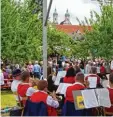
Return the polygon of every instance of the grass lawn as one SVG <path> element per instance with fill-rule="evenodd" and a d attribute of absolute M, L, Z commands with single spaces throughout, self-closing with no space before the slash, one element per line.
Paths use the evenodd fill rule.
<path fill-rule="evenodd" d="M 16 105 L 16 101 L 14 96 L 12 92 L 9 90 L 5 90 L 1 91 L 1 108 L 7 107 L 11 107 Z"/>

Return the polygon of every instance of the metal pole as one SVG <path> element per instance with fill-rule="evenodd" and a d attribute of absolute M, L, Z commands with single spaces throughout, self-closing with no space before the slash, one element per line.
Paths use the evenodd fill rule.
<path fill-rule="evenodd" d="M 47 10 L 47 0 L 43 0 L 43 78 L 46 79 L 47 77 L 47 27 L 44 25 L 46 20 Z"/>
<path fill-rule="evenodd" d="M 47 26 L 47 23 L 50 11 L 52 4 L 53 0 L 50 0 L 50 1 L 47 13 L 45 22 L 45 26 Z"/>

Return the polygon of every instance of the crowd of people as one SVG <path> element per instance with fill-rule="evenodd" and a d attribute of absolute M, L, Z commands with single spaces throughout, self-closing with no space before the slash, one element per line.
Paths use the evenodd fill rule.
<path fill-rule="evenodd" d="M 81 90 L 83 90 L 89 88 L 89 77 L 97 78 L 96 88 L 103 88 L 102 81 L 103 80 L 108 80 L 109 84 L 107 87 L 109 93 L 111 104 L 111 108 L 107 108 L 103 109 L 108 113 L 105 115 L 113 115 L 113 60 L 110 62 L 105 61 L 104 59 L 100 59 L 90 60 L 84 61 L 80 59 L 79 60 L 75 59 L 76 60 L 67 59 L 64 57 L 60 57 L 58 60 L 56 59 L 49 58 L 48 61 L 47 75 L 47 79 L 43 79 L 43 72 L 42 65 L 43 67 L 43 62 L 41 62 L 35 61 L 33 65 L 31 62 L 30 62 L 21 67 L 17 64 L 12 70 L 11 66 L 7 66 L 6 68 L 2 68 L 1 72 L 3 73 L 2 76 L 5 79 L 9 77 L 13 77 L 13 81 L 11 84 L 11 89 L 15 96 L 16 101 L 19 106 L 25 107 L 25 112 L 30 107 L 29 112 L 33 108 L 38 108 L 38 112 L 34 109 L 32 114 L 27 112 L 27 116 L 31 116 L 36 115 L 34 116 L 42 115 L 49 116 L 57 116 L 60 109 L 61 111 L 60 115 L 65 116 L 88 116 L 89 112 L 89 110 L 76 110 L 74 106 L 74 101 L 72 93 L 72 91 Z M 60 71 L 66 71 L 66 76 L 60 79 L 60 83 L 66 83 L 73 84 L 66 89 L 66 93 L 64 95 L 60 95 L 62 98 L 59 100 L 59 94 L 55 93 L 58 87 L 54 83 L 57 77 L 57 73 Z M 90 116 L 97 115 L 97 113 L 94 113 L 95 108 L 91 108 L 93 109 L 90 109 Z M 68 107 L 68 109 L 64 109 L 68 103 L 71 103 L 71 107 Z M 109 77 L 105 76 L 110 73 Z M 36 107 L 40 104 L 40 108 Z M 34 107 L 33 104 L 37 104 Z M 74 111 L 69 111 L 70 110 L 73 110 L 74 108 Z M 31 107 L 30 105 L 29 103 L 31 103 Z M 3 85 L 2 82 L 1 85 Z M 84 75 L 87 74 L 86 76 Z"/>

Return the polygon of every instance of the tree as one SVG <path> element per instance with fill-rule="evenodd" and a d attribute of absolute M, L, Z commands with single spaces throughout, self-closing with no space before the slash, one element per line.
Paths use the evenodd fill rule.
<path fill-rule="evenodd" d="M 72 45 L 73 47 L 72 43 L 73 39 L 72 41 L 71 37 L 66 34 L 62 32 L 57 30 L 57 28 L 56 30 L 54 26 L 53 28 L 49 28 L 48 31 L 48 52 L 49 54 L 54 53 L 55 53 L 55 52 L 60 54 L 61 55 L 71 56 L 72 54 Z"/>
<path fill-rule="evenodd" d="M 13 1 L 6 0 L 2 0 L 1 13 L 2 16 L 1 21 L 2 25 L 1 40 L 1 49 L 2 59 L 6 60 L 7 59 L 8 59 L 14 62 L 19 62 L 19 63 L 31 60 L 38 60 L 42 59 L 42 23 L 41 19 L 38 19 L 38 15 L 39 15 L 41 9 L 38 8 L 36 3 L 32 0 L 25 0 L 25 2 L 23 3 L 19 3 L 21 2 L 16 3 Z M 71 40 L 69 36 L 59 31 L 54 28 L 52 29 L 48 27 L 48 54 L 54 53 L 55 51 L 59 53 L 60 54 L 71 55 L 71 44 L 70 40 Z M 38 0 L 40 1 L 42 0 Z"/>
<path fill-rule="evenodd" d="M 2 33 L 1 31 L 2 36 L 1 41 L 2 41 L 1 45 L 2 53 L 2 58 L 4 59 L 8 59 L 17 62 L 33 59 L 37 59 L 37 58 L 41 57 L 41 51 L 39 47 L 41 46 L 41 41 L 42 31 L 41 33 L 42 28 L 42 24 L 37 18 L 37 16 L 38 14 L 33 15 L 32 12 L 35 7 L 35 5 L 30 5 L 31 1 L 27 1 L 21 5 L 22 4 L 17 4 L 13 1 L 11 2 L 6 0 L 2 0 L 2 7 L 1 5 L 2 11 L 1 13 L 2 15 L 1 21 L 2 25 Z"/>
<path fill-rule="evenodd" d="M 89 19 L 85 18 L 85 21 L 79 21 L 80 25 L 86 25 L 84 24 L 90 25 L 92 26 L 92 30 L 90 31 L 86 30 L 84 36 L 84 42 L 82 42 L 79 44 L 79 46 L 83 44 L 84 43 L 86 44 L 84 45 L 88 45 L 83 49 L 88 52 L 89 50 L 90 52 L 91 53 L 93 57 L 103 57 L 108 59 L 112 57 L 110 56 L 113 56 L 113 19 L 112 21 L 113 17 L 113 5 L 112 3 L 108 4 L 102 4 L 102 2 L 98 2 L 100 3 L 100 6 L 101 14 L 96 13 L 98 12 L 92 11 L 91 12 L 91 18 Z M 82 45 L 81 48 L 83 47 Z"/>

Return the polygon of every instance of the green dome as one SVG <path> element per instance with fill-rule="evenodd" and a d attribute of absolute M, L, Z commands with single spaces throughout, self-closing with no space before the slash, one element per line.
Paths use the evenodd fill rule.
<path fill-rule="evenodd" d="M 68 8 L 65 14 L 65 17 L 70 17 L 70 15 L 68 11 Z"/>
<path fill-rule="evenodd" d="M 56 8 L 55 9 L 53 15 L 53 16 L 58 15 Z"/>

